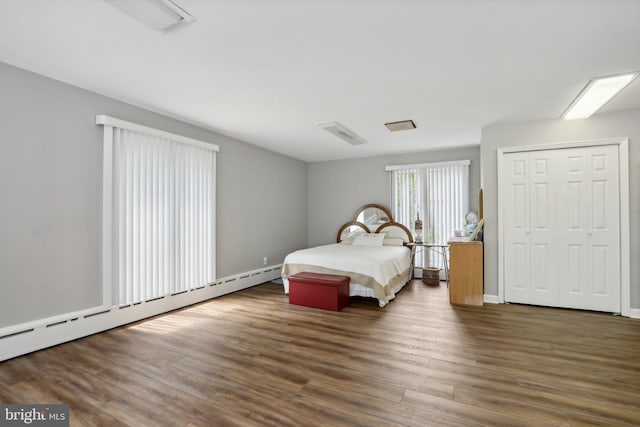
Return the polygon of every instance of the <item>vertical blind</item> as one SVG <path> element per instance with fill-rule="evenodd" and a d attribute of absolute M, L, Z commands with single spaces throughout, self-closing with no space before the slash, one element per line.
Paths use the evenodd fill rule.
<path fill-rule="evenodd" d="M 449 238 L 454 235 L 454 230 L 463 228 L 465 215 L 468 211 L 468 165 L 453 165 L 422 169 L 423 173 L 426 191 L 424 191 L 426 223 L 431 234 L 426 236 L 429 243 L 446 244 Z"/>
<path fill-rule="evenodd" d="M 394 183 L 393 185 L 394 193 L 392 202 L 394 219 L 406 226 L 415 233 L 414 224 L 421 204 L 421 200 L 419 196 L 422 188 L 419 171 L 418 169 L 402 169 L 393 171 L 392 175 Z M 421 219 L 425 217 L 420 213 Z"/>
<path fill-rule="evenodd" d="M 113 127 L 112 191 L 111 274 L 113 286 L 113 305 L 121 306 L 147 301 L 197 288 L 215 281 L 215 151 L 205 146 L 192 145 L 171 139 L 123 128 Z"/>
<path fill-rule="evenodd" d="M 464 227 L 464 218 L 469 206 L 468 185 L 468 178 L 470 161 L 466 161 L 400 166 L 389 166 L 385 169 L 391 172 L 392 182 L 392 202 L 394 218 L 415 232 L 414 226 L 418 213 L 423 221 L 423 242 L 438 244 L 446 244 L 449 238 L 454 235 L 454 230 Z M 443 268 L 441 257 L 424 250 L 416 259 L 416 266 L 420 267 L 428 265 Z"/>

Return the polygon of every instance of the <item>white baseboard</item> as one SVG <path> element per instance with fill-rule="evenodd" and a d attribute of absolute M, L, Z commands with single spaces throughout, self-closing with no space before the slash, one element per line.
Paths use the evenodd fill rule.
<path fill-rule="evenodd" d="M 485 294 L 483 296 L 483 301 L 484 303 L 495 304 L 499 304 L 499 300 L 497 295 L 493 295 Z"/>
<path fill-rule="evenodd" d="M 483 302 L 485 303 L 496 304 L 500 304 L 498 296 L 494 295 L 483 294 Z M 640 319 L 640 309 L 635 309 L 633 308 L 629 310 L 628 318 Z"/>
<path fill-rule="evenodd" d="M 1 361 L 100 332 L 116 327 L 204 301 L 270 281 L 281 276 L 281 264 L 218 279 L 212 284 L 180 294 L 169 296 L 123 308 L 115 307 L 98 307 L 80 312 L 58 315 L 53 317 L 19 325 L 14 325 L 0 330 L 0 361 Z"/>

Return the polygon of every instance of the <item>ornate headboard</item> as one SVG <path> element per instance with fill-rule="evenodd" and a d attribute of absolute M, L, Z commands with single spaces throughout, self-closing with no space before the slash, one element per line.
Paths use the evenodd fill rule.
<path fill-rule="evenodd" d="M 403 225 L 394 221 L 392 214 L 386 207 L 376 204 L 367 204 L 357 210 L 352 220 L 342 225 L 339 230 L 337 236 L 337 242 L 339 243 L 345 240 L 364 233 L 385 233 L 385 237 L 396 238 L 402 239 L 403 244 L 405 244 L 413 242 L 413 237 L 411 231 Z"/>

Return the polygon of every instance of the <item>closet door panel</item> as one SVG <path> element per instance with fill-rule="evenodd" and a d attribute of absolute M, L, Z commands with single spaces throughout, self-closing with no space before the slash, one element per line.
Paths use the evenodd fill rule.
<path fill-rule="evenodd" d="M 616 312 L 620 312 L 620 229 L 618 151 L 617 146 L 592 147 L 589 153 L 590 174 L 588 183 L 589 189 L 588 227 L 587 234 L 590 247 L 593 281 L 587 309 Z"/>
<path fill-rule="evenodd" d="M 619 236 L 619 202 L 617 146 L 599 146 L 584 148 L 557 150 L 559 175 L 557 190 L 561 200 L 566 200 L 566 207 L 559 209 L 557 232 L 558 245 L 562 248 L 558 255 L 557 261 L 563 269 L 558 270 L 558 288 L 557 305 L 562 307 L 615 312 L 620 311 Z"/>
<path fill-rule="evenodd" d="M 588 156 L 584 149 L 557 150 L 558 180 L 556 185 L 560 199 L 566 201 L 565 206 L 559 209 L 557 229 L 559 250 L 557 263 L 562 267 L 559 271 L 557 281 L 558 293 L 556 305 L 562 307 L 578 308 L 586 303 L 592 287 L 593 276 L 590 272 L 590 249 L 588 244 L 587 225 L 589 203 L 588 198 Z"/>
<path fill-rule="evenodd" d="M 530 167 L 530 198 L 529 203 L 530 215 L 529 240 L 531 248 L 530 257 L 532 285 L 530 295 L 530 303 L 541 305 L 555 305 L 557 289 L 554 280 L 556 276 L 554 260 L 554 236 L 553 232 L 555 220 L 557 204 L 553 190 L 555 165 L 552 151 L 536 151 L 530 153 L 529 163 Z"/>
<path fill-rule="evenodd" d="M 512 153 L 504 156 L 503 177 L 506 187 L 506 198 L 504 208 L 505 217 L 504 222 L 504 259 L 505 299 L 510 302 L 520 302 L 525 303 L 530 300 L 531 287 L 530 242 L 529 220 L 530 208 L 529 153 Z"/>

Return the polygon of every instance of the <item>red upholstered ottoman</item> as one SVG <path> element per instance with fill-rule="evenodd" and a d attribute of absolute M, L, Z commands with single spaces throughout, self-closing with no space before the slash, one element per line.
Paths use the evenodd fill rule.
<path fill-rule="evenodd" d="M 306 272 L 302 272 L 289 276 L 289 303 L 299 305 L 327 310 L 340 311 L 349 303 L 349 287 L 350 277 Z"/>

